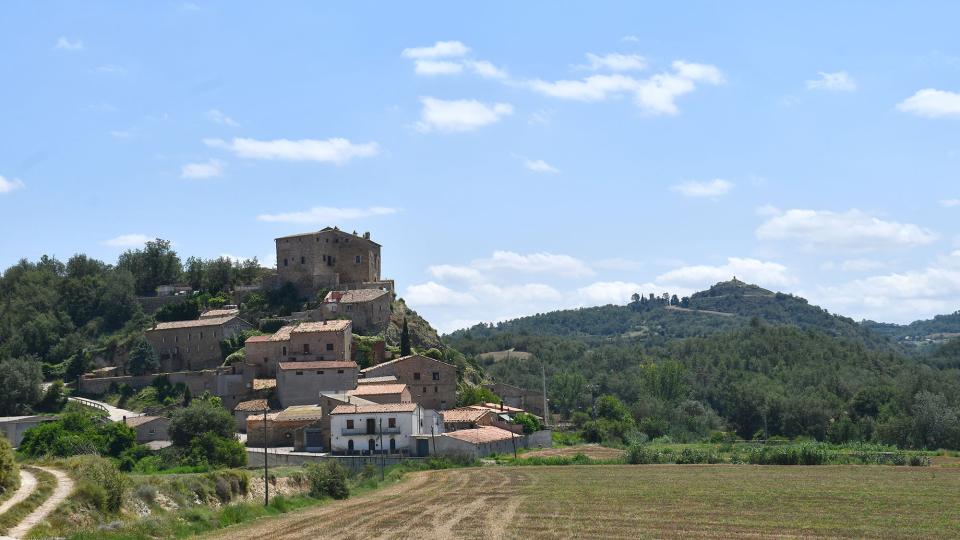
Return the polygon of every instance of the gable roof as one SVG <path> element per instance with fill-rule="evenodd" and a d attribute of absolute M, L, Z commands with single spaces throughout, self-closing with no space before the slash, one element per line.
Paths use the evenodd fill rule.
<path fill-rule="evenodd" d="M 357 382 L 359 385 L 378 384 L 393 383 L 399 381 L 396 377 L 392 375 L 387 375 L 385 376 L 371 377 L 367 377 L 359 378 Z"/>
<path fill-rule="evenodd" d="M 174 321 L 157 323 L 152 329 L 148 329 L 147 332 L 162 330 L 166 330 L 197 327 L 219 326 L 238 320 L 248 325 L 250 324 L 236 316 L 229 316 L 227 317 L 218 317 L 185 321 Z"/>
<path fill-rule="evenodd" d="M 375 300 L 388 294 L 388 292 L 381 289 L 354 289 L 343 292 L 338 295 L 334 295 L 334 297 L 339 296 L 338 302 L 342 303 L 361 303 Z"/>
<path fill-rule="evenodd" d="M 334 360 L 332 361 L 302 361 L 280 362 L 279 369 L 284 370 L 309 370 L 332 369 L 338 369 L 351 368 L 355 369 L 359 366 L 355 362 L 347 360 Z"/>
<path fill-rule="evenodd" d="M 475 422 L 479 420 L 485 415 L 494 414 L 491 410 L 482 410 L 471 408 L 457 408 L 448 410 L 441 411 L 441 414 L 445 423 L 452 423 Z"/>
<path fill-rule="evenodd" d="M 484 426 L 472 429 L 459 430 L 442 434 L 444 436 L 467 442 L 473 444 L 481 444 L 505 440 L 509 440 L 517 435 L 507 430 L 493 426 Z"/>
<path fill-rule="evenodd" d="M 300 405 L 286 408 L 278 413 L 276 419 L 280 421 L 316 420 L 321 418 L 322 414 L 321 406 L 315 405 Z"/>
<path fill-rule="evenodd" d="M 277 387 L 276 379 L 272 378 L 268 379 L 264 378 L 265 379 L 254 379 L 252 382 L 252 390 L 264 390 Z"/>
<path fill-rule="evenodd" d="M 239 315 L 240 310 L 237 308 L 228 308 L 226 309 L 211 309 L 204 312 L 200 315 L 200 319 L 211 318 L 217 318 L 233 316 Z"/>
<path fill-rule="evenodd" d="M 252 400 L 244 401 L 239 403 L 234 407 L 233 411 L 262 411 L 268 408 L 268 403 L 266 399 L 254 399 Z"/>
<path fill-rule="evenodd" d="M 483 403 L 481 404 L 471 405 L 466 407 L 478 410 L 489 410 L 498 413 L 514 413 L 527 412 L 523 409 L 495 403 Z"/>
<path fill-rule="evenodd" d="M 372 384 L 360 385 L 355 389 L 347 391 L 347 394 L 352 396 L 375 395 L 381 395 L 400 394 L 407 389 L 407 385 L 402 383 L 395 383 L 393 384 Z"/>
<path fill-rule="evenodd" d="M 350 320 L 329 320 L 331 321 L 307 322 L 295 325 L 287 325 L 282 327 L 269 337 L 269 341 L 289 341 L 292 334 L 296 333 L 327 332 L 342 332 L 347 330 L 352 324 Z"/>
<path fill-rule="evenodd" d="M 425 360 L 457 369 L 456 366 L 448 363 L 418 354 L 415 354 L 402 357 L 375 365 L 360 371 L 363 373 L 374 373 L 381 368 L 394 365 L 411 360 Z"/>
<path fill-rule="evenodd" d="M 165 417 L 155 416 L 148 416 L 144 415 L 144 416 L 129 417 L 124 420 L 125 424 L 130 427 L 137 427 L 158 420 L 165 420 Z"/>
<path fill-rule="evenodd" d="M 331 415 L 346 414 L 363 414 L 378 413 L 401 412 L 414 412 L 418 406 L 417 403 L 410 403 L 388 404 L 362 405 L 355 405 L 351 404 L 339 405 L 330 412 Z"/>

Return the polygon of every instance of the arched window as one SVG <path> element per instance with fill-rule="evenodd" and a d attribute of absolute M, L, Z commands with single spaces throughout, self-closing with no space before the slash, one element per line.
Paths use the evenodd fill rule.
<path fill-rule="evenodd" d="M 396 440 L 393 438 L 391 438 L 390 441 L 390 453 L 395 453 L 396 451 Z"/>
<path fill-rule="evenodd" d="M 354 450 L 354 442 L 351 438 L 349 441 L 348 439 L 348 453 L 350 453 L 352 454 Z"/>

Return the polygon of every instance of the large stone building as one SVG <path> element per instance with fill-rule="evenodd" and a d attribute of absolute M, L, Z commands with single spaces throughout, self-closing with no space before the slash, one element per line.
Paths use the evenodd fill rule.
<path fill-rule="evenodd" d="M 321 393 L 341 393 L 355 389 L 358 373 L 358 366 L 355 362 L 347 360 L 337 360 L 335 361 L 312 361 L 280 362 L 277 372 L 277 396 L 281 406 L 286 407 L 319 403 Z"/>
<path fill-rule="evenodd" d="M 251 324 L 235 316 L 210 318 L 186 321 L 161 322 L 145 332 L 146 338 L 158 354 L 162 372 L 209 369 L 219 366 L 222 362 L 220 342 L 241 332 L 254 328 Z"/>
<path fill-rule="evenodd" d="M 295 325 L 284 326 L 271 336 L 252 336 L 245 341 L 246 362 L 257 367 L 259 376 L 264 377 L 276 377 L 279 362 L 317 361 L 348 360 L 352 358 L 351 348 L 352 342 L 352 323 L 348 320 L 332 320 L 317 322 L 308 322 Z"/>
<path fill-rule="evenodd" d="M 363 283 L 379 282 L 381 273 L 380 245 L 370 239 L 370 234 L 356 235 L 335 228 L 328 227 L 319 231 L 276 238 L 277 269 L 281 282 L 292 282 L 301 294 L 308 295 L 320 289 L 354 288 Z"/>
<path fill-rule="evenodd" d="M 503 404 L 516 408 L 522 409 L 536 416 L 543 417 L 545 413 L 544 406 L 544 397 L 543 393 L 538 391 L 525 389 L 503 383 L 483 384 L 483 386 L 502 399 Z"/>
<path fill-rule="evenodd" d="M 398 383 L 406 384 L 410 390 L 412 401 L 427 409 L 439 410 L 453 408 L 456 403 L 457 377 L 457 368 L 453 365 L 421 355 L 410 355 L 376 365 L 362 370 L 363 377 L 395 376 Z"/>

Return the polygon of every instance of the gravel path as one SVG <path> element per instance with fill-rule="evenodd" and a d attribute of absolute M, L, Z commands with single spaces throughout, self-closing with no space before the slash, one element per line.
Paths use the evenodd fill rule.
<path fill-rule="evenodd" d="M 37 482 L 35 477 L 28 471 L 21 469 L 20 472 L 21 484 L 19 488 L 12 497 L 8 499 L 0 505 L 0 514 L 2 514 L 15 505 L 28 497 L 37 488 Z"/>
<path fill-rule="evenodd" d="M 23 537 L 35 526 L 44 520 L 51 513 L 64 501 L 69 497 L 73 490 L 73 482 L 65 472 L 56 469 L 37 467 L 54 475 L 57 480 L 57 485 L 50 497 L 16 526 L 9 530 L 7 534 L 10 538 L 18 539 Z"/>

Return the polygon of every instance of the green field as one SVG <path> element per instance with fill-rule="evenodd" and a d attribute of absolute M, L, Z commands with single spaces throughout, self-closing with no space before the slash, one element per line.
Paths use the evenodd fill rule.
<path fill-rule="evenodd" d="M 706 465 L 596 466 L 554 467 L 489 467 L 417 473 L 401 484 L 363 496 L 220 531 L 213 538 L 237 539 L 364 538 L 378 537 L 465 538 L 524 538 L 598 537 L 611 538 L 771 538 L 775 537 L 848 538 L 960 538 L 960 469 L 871 466 L 793 466 Z"/>

